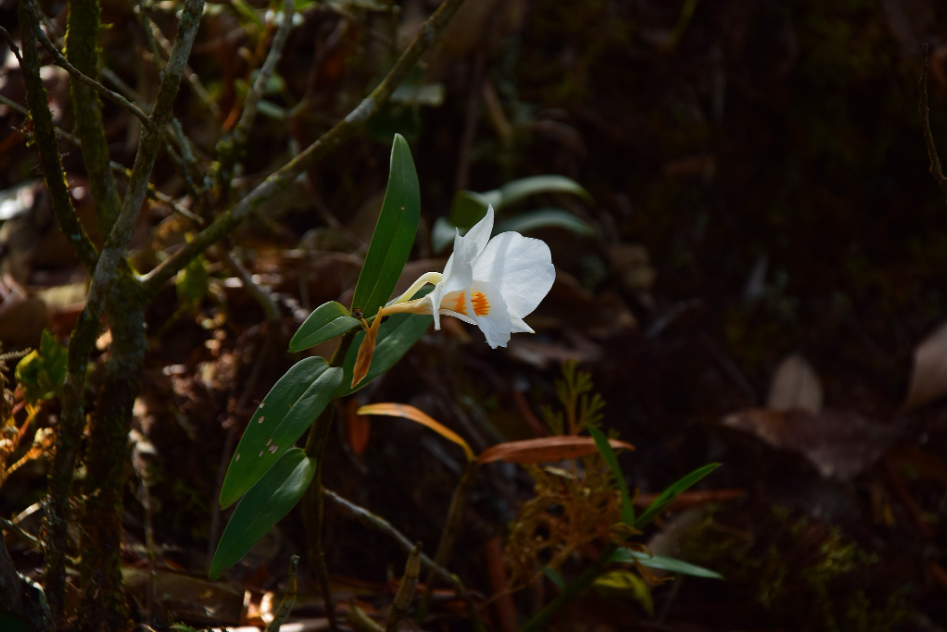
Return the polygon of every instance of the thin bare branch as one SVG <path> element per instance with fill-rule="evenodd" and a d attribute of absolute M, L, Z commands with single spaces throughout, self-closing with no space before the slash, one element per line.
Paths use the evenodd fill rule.
<path fill-rule="evenodd" d="M 145 295 L 152 296 L 192 259 L 229 233 L 265 201 L 291 184 L 299 174 L 318 162 L 350 138 L 378 112 L 391 94 L 405 78 L 420 58 L 430 47 L 461 5 L 464 0 L 445 0 L 424 24 L 414 39 L 383 80 L 356 108 L 297 156 L 264 181 L 227 212 L 221 215 L 193 240 L 142 278 Z"/>
<path fill-rule="evenodd" d="M 283 0 L 282 18 L 273 37 L 269 53 L 254 82 L 245 100 L 241 116 L 233 131 L 235 144 L 238 149 L 244 145 L 256 114 L 257 106 L 280 59 L 291 29 L 295 7 L 293 0 Z"/>
<path fill-rule="evenodd" d="M 46 34 L 39 25 L 42 19 L 42 14 L 31 0 L 25 0 L 23 3 L 33 20 L 32 24 L 37 38 L 52 57 L 55 65 L 62 67 L 74 78 L 99 92 L 105 97 L 127 110 L 140 119 L 146 128 L 152 128 L 154 123 L 143 110 L 120 94 L 109 89 L 90 77 L 81 72 L 68 61 L 50 40 Z"/>
<path fill-rule="evenodd" d="M 387 520 L 356 504 L 340 496 L 336 493 L 328 489 L 324 489 L 324 495 L 365 526 L 375 529 L 387 535 L 393 539 L 409 554 L 417 545 L 390 524 Z M 420 562 L 433 574 L 455 588 L 458 595 L 467 604 L 470 614 L 474 621 L 479 622 L 479 610 L 457 577 L 423 553 L 420 553 Z"/>
<path fill-rule="evenodd" d="M 928 96 L 929 52 L 929 44 L 925 41 L 921 46 L 923 61 L 920 83 L 920 114 L 927 150 L 931 161 L 930 172 L 943 193 L 947 198 L 947 177 L 944 176 L 931 129 Z"/>

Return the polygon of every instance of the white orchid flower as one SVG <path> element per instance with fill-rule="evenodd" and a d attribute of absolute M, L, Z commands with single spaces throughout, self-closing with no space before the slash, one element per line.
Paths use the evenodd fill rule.
<path fill-rule="evenodd" d="M 431 272 L 422 276 L 401 296 L 382 309 L 384 314 L 401 313 L 433 314 L 436 329 L 440 330 L 440 315 L 449 315 L 480 327 L 491 347 L 506 346 L 512 333 L 533 332 L 523 319 L 533 312 L 552 287 L 555 278 L 550 249 L 543 241 L 525 237 L 515 232 L 505 232 L 490 238 L 494 221 L 494 210 L 490 205 L 484 218 L 463 235 L 455 235 L 454 249 L 442 274 Z M 412 301 L 408 300 L 426 283 L 435 283 L 434 290 L 425 297 Z"/>

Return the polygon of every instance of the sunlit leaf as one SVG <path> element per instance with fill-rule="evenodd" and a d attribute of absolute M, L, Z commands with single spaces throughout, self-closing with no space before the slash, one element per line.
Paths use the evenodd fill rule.
<path fill-rule="evenodd" d="M 234 454 L 225 478 L 220 497 L 220 506 L 225 508 L 232 504 L 258 482 L 263 476 L 294 444 L 335 396 L 342 381 L 342 369 L 330 367 L 322 357 L 309 357 L 294 365 L 272 388 L 251 418 Z"/>
<path fill-rule="evenodd" d="M 552 436 L 533 439 L 500 443 L 487 448 L 478 458 L 478 463 L 483 464 L 498 461 L 514 463 L 545 463 L 577 458 L 595 453 L 599 450 L 593 438 L 576 436 Z M 635 450 L 634 445 L 611 438 L 609 442 L 612 448 Z"/>
<path fill-rule="evenodd" d="M 589 425 L 589 430 L 595 442 L 597 448 L 608 465 L 619 487 L 621 495 L 621 512 L 620 519 L 622 524 L 633 525 L 635 521 L 635 513 L 634 508 L 625 479 L 610 441 L 599 429 Z"/>
<path fill-rule="evenodd" d="M 209 289 L 209 277 L 203 256 L 198 256 L 188 262 L 184 268 L 179 274 L 176 281 L 176 289 L 179 307 L 193 311 L 197 310 Z"/>
<path fill-rule="evenodd" d="M 66 348 L 58 343 L 50 331 L 43 329 L 39 348 L 33 351 L 19 361 L 15 369 L 15 378 L 24 387 L 26 400 L 31 401 L 50 398 L 60 395 L 67 373 L 68 352 Z"/>
<path fill-rule="evenodd" d="M 625 548 L 619 548 L 612 556 L 610 561 L 618 563 L 632 563 L 636 561 L 643 566 L 691 576 L 718 579 L 723 579 L 722 575 L 711 570 L 673 558 L 657 555 Z"/>
<path fill-rule="evenodd" d="M 649 585 L 637 574 L 628 570 L 612 570 L 598 577 L 593 583 L 593 590 L 606 597 L 628 599 L 632 600 L 640 604 L 650 616 L 654 614 L 653 600 Z"/>
<path fill-rule="evenodd" d="M 388 186 L 369 249 L 354 294 L 352 307 L 362 310 L 366 318 L 375 315 L 380 307 L 390 298 L 415 240 L 419 218 L 420 202 L 419 182 L 409 147 L 406 140 L 399 134 L 395 134 L 392 148 Z"/>
<path fill-rule="evenodd" d="M 237 506 L 220 539 L 209 573 L 210 579 L 218 579 L 221 571 L 234 565 L 281 519 L 292 509 L 305 492 L 316 470 L 316 459 L 308 457 L 300 448 L 292 448 L 248 491 Z"/>
<path fill-rule="evenodd" d="M 711 463 L 695 470 L 677 481 L 660 494 L 656 500 L 638 517 L 633 526 L 639 530 L 645 527 L 657 516 L 679 495 L 698 482 L 721 465 L 717 463 Z"/>
<path fill-rule="evenodd" d="M 396 364 L 403 356 L 421 337 L 433 322 L 433 317 L 408 314 L 395 314 L 381 324 L 371 365 L 367 376 L 352 389 L 351 385 L 353 369 L 357 358 L 358 350 L 365 335 L 364 330 L 356 335 L 344 362 L 344 375 L 339 396 L 345 396 L 362 388 Z"/>
<path fill-rule="evenodd" d="M 471 448 L 464 439 L 420 410 L 410 405 L 395 403 L 380 403 L 360 407 L 357 412 L 361 415 L 377 415 L 398 417 L 411 420 L 433 430 L 449 441 L 453 442 L 461 447 L 469 461 L 473 461 L 475 456 Z"/>
<path fill-rule="evenodd" d="M 361 325 L 360 321 L 352 316 L 347 308 L 334 300 L 323 304 L 314 310 L 297 331 L 290 342 L 289 351 L 295 353 L 332 339 L 343 334 L 352 329 Z"/>
<path fill-rule="evenodd" d="M 594 229 L 587 223 L 566 210 L 557 208 L 542 208 L 518 214 L 499 223 L 495 229 L 496 233 L 511 231 L 523 233 L 542 228 L 555 227 L 565 229 L 579 235 L 590 235 L 594 233 Z"/>

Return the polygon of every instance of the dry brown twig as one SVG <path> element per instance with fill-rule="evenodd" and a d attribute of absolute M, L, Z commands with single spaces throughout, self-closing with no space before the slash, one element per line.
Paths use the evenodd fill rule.
<path fill-rule="evenodd" d="M 928 98 L 928 79 L 930 63 L 929 43 L 923 42 L 921 48 L 923 61 L 920 83 L 920 101 L 919 105 L 921 121 L 928 153 L 931 161 L 930 172 L 945 196 L 947 201 L 947 179 L 944 175 L 933 137 L 930 122 L 930 114 Z"/>

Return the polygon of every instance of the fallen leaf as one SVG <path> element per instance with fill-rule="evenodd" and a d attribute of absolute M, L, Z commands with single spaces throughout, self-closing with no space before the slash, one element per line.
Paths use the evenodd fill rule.
<path fill-rule="evenodd" d="M 592 437 L 564 436 L 551 436 L 532 439 L 500 443 L 490 447 L 483 452 L 477 460 L 479 464 L 501 461 L 512 463 L 540 463 L 553 462 L 576 458 L 596 453 L 598 449 Z M 609 443 L 615 449 L 635 449 L 632 444 L 614 439 L 610 439 Z"/>
<path fill-rule="evenodd" d="M 767 409 L 786 411 L 791 410 L 802 410 L 812 413 L 817 413 L 822 409 L 823 399 L 823 390 L 817 373 L 810 363 L 800 355 L 792 354 L 784 359 L 779 365 L 774 374 L 770 387 L 767 400 Z"/>
<path fill-rule="evenodd" d="M 825 410 L 816 414 L 801 410 L 777 411 L 762 409 L 747 409 L 729 415 L 722 420 L 724 425 L 753 435 L 773 447 L 792 451 L 802 455 L 814 465 L 823 477 L 840 480 L 850 480 L 874 463 L 888 449 L 898 433 L 890 427 L 867 420 L 854 412 Z"/>
<path fill-rule="evenodd" d="M 914 409 L 939 398 L 947 393 L 947 323 L 944 323 L 927 337 L 916 347 L 914 355 L 914 365 L 908 394 L 903 405 L 904 410 Z"/>

